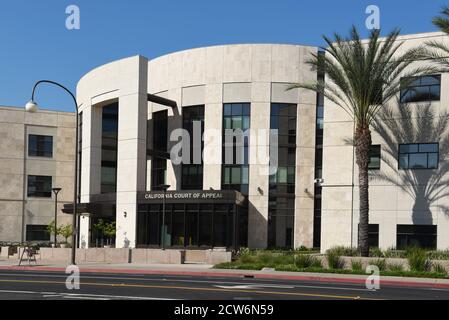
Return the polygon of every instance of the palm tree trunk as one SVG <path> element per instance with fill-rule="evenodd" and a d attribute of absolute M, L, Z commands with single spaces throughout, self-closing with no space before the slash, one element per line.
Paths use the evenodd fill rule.
<path fill-rule="evenodd" d="M 359 249 L 362 257 L 369 257 L 368 231 L 369 227 L 369 192 L 368 169 L 370 159 L 369 154 L 371 143 L 371 132 L 369 127 L 356 128 L 355 138 L 356 160 L 359 170 L 359 208 L 360 214 L 359 229 L 359 233 L 358 237 L 359 241 Z"/>

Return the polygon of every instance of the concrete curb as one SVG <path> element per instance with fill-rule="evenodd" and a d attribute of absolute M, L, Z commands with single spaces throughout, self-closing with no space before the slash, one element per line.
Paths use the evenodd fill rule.
<path fill-rule="evenodd" d="M 281 280 L 285 280 L 308 281 L 326 283 L 340 283 L 365 284 L 367 277 L 347 275 L 336 276 L 335 274 L 317 274 L 297 275 L 273 273 L 263 273 L 263 271 L 243 271 L 235 272 L 214 270 L 208 271 L 183 271 L 161 270 L 110 268 L 90 268 L 81 266 L 80 271 L 86 273 L 128 274 L 151 275 L 193 276 L 206 277 L 252 278 L 258 279 Z M 449 281 L 444 279 L 412 278 L 384 277 L 381 280 L 381 285 L 407 287 L 422 287 L 444 289 L 449 289 Z M 27 266 L 0 266 L 0 270 L 19 271 L 36 271 L 59 272 L 65 272 L 65 267 Z"/>

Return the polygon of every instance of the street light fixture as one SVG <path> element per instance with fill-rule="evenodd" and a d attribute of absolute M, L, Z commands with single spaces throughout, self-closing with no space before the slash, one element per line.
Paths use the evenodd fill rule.
<path fill-rule="evenodd" d="M 162 191 L 163 189 L 163 208 L 162 227 L 162 240 L 161 247 L 162 245 L 162 250 L 165 250 L 165 233 L 166 235 L 165 228 L 165 222 L 166 204 L 166 194 L 167 190 L 172 186 L 169 185 L 163 184 L 158 186 Z"/>
<path fill-rule="evenodd" d="M 61 188 L 52 188 L 52 190 L 55 196 L 55 207 L 54 218 L 55 230 L 54 237 L 54 241 L 55 249 L 57 246 L 57 211 L 58 197 L 58 193 L 63 189 Z"/>
<path fill-rule="evenodd" d="M 60 87 L 70 95 L 75 105 L 76 116 L 75 143 L 75 163 L 74 186 L 74 193 L 72 225 L 72 229 L 73 233 L 72 235 L 71 264 L 74 265 L 76 264 L 76 240 L 77 234 L 76 230 L 77 218 L 78 188 L 78 143 L 79 127 L 78 108 L 78 104 L 74 94 L 68 89 L 64 86 L 56 82 L 48 80 L 39 80 L 34 86 L 32 92 L 31 100 L 26 104 L 25 108 L 27 112 L 33 113 L 38 111 L 38 106 L 34 98 L 36 89 L 40 84 L 45 83 L 54 85 Z"/>

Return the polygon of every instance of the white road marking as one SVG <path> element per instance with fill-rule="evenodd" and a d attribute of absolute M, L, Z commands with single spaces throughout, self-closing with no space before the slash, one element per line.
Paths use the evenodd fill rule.
<path fill-rule="evenodd" d="M 271 288 L 288 289 L 300 288 L 321 289 L 337 290 L 358 291 L 367 291 L 367 288 L 339 287 L 328 286 L 314 285 L 289 285 L 261 283 L 251 283 L 245 282 L 225 281 L 201 280 L 167 279 L 167 276 L 161 279 L 157 278 L 145 278 L 123 277 L 101 276 L 97 276 L 81 275 L 81 279 L 93 279 L 116 280 L 127 280 L 150 281 L 159 280 L 169 282 L 200 283 L 223 285 L 227 288 L 229 287 L 226 285 L 248 286 L 267 287 Z M 37 277 L 60 278 L 66 278 L 66 276 L 53 274 L 49 275 L 41 275 L 19 274 L 0 274 L 0 276 L 9 276 L 32 277 Z M 243 287 L 239 289 L 246 289 L 246 287 Z M 124 285 L 122 284 L 117 284 L 117 286 Z M 232 289 L 236 287 L 231 286 Z M 347 285 L 353 285 L 351 284 L 344 284 Z M 266 282 L 265 279 L 262 281 Z"/>
<path fill-rule="evenodd" d="M 130 296 L 120 296 L 108 295 L 86 294 L 64 293 L 48 292 L 26 291 L 1 290 L 0 290 L 0 293 L 20 294 L 41 295 L 45 298 L 61 297 L 66 298 L 72 298 L 95 299 L 118 299 L 141 300 L 177 300 L 173 299 L 154 297 Z"/>

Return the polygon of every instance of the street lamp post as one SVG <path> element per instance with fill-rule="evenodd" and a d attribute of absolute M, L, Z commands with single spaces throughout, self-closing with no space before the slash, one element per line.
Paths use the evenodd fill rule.
<path fill-rule="evenodd" d="M 63 189 L 60 188 L 52 188 L 52 190 L 55 196 L 55 205 L 54 220 L 55 230 L 54 237 L 54 241 L 55 249 L 57 246 L 57 214 L 58 196 L 59 192 Z"/>
<path fill-rule="evenodd" d="M 161 247 L 162 245 L 162 250 L 165 250 L 165 233 L 166 235 L 165 228 L 165 222 L 166 204 L 166 193 L 167 191 L 170 187 L 170 185 L 167 185 L 163 184 L 159 186 L 163 191 L 163 207 L 162 226 L 162 240 Z"/>
<path fill-rule="evenodd" d="M 69 94 L 73 100 L 75 107 L 76 114 L 75 145 L 75 163 L 74 186 L 73 216 L 72 219 L 72 228 L 73 232 L 72 239 L 71 262 L 72 266 L 76 264 L 76 240 L 77 234 L 76 230 L 77 218 L 78 189 L 78 137 L 79 133 L 78 122 L 78 104 L 74 94 L 68 89 L 64 86 L 56 82 L 48 80 L 39 80 L 34 86 L 32 92 L 31 100 L 27 103 L 25 108 L 27 112 L 35 112 L 38 110 L 38 106 L 34 99 L 35 93 L 37 86 L 43 83 L 53 84 L 61 88 Z"/>

